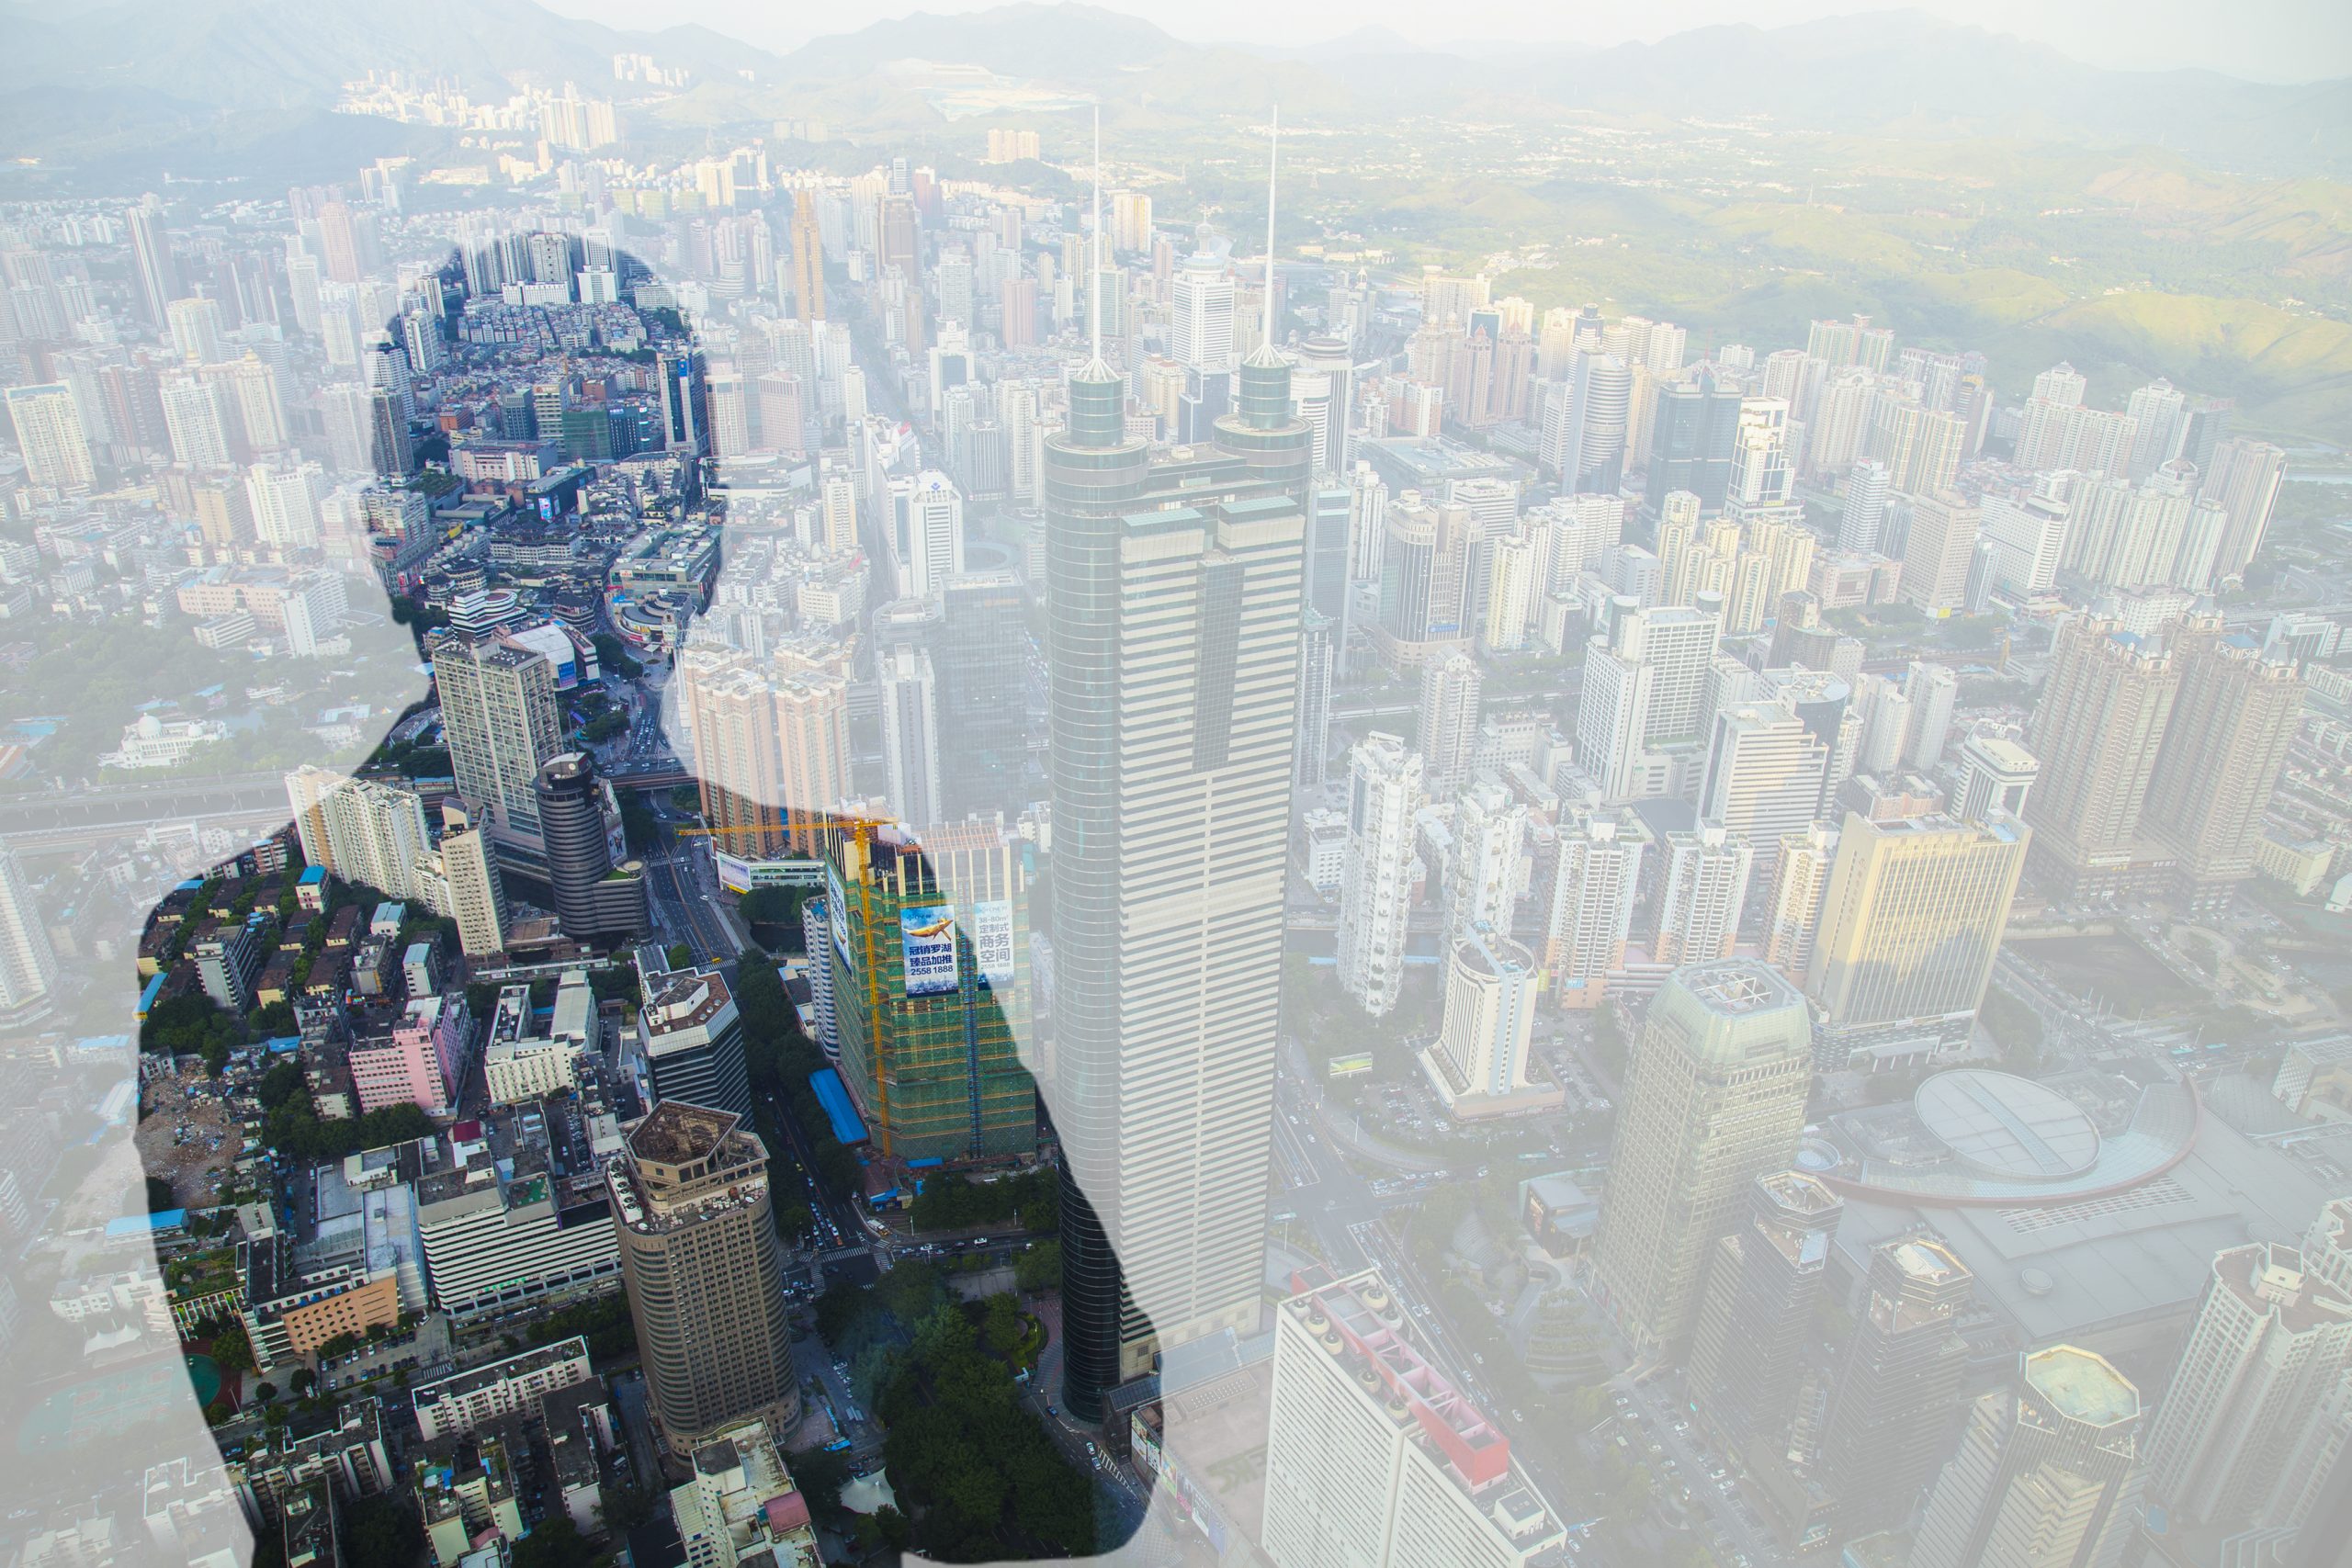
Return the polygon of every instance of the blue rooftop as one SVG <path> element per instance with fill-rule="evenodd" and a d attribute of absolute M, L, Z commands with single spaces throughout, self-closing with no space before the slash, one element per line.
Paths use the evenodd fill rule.
<path fill-rule="evenodd" d="M 326 874 L 322 866 L 305 866 L 298 880 L 300 885 L 314 885 L 322 884 L 326 878 Z"/>
<path fill-rule="evenodd" d="M 811 1075 L 810 1085 L 827 1115 L 836 1140 L 847 1146 L 866 1141 L 869 1134 L 837 1070 L 828 1066 Z"/>

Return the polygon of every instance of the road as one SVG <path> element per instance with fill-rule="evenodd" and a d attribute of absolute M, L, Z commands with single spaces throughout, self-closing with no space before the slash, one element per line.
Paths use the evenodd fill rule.
<path fill-rule="evenodd" d="M 143 829 L 154 823 L 212 819 L 285 819 L 290 812 L 283 772 L 270 772 L 203 778 L 185 778 L 12 797 L 0 806 L 0 839 L 40 838 L 62 841 Z"/>

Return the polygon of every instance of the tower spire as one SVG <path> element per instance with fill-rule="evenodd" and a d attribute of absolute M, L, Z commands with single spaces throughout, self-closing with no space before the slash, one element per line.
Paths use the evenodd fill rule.
<path fill-rule="evenodd" d="M 1266 252 L 1261 339 L 1268 347 L 1272 348 L 1274 325 L 1274 291 L 1275 215 L 1279 126 L 1279 107 L 1277 103 L 1273 107 L 1270 129 Z"/>
<path fill-rule="evenodd" d="M 1096 365 L 1102 363 L 1102 324 L 1101 294 L 1102 223 L 1101 182 L 1102 160 L 1100 128 L 1100 101 L 1093 106 L 1092 130 L 1092 231 L 1090 288 L 1091 362 Z"/>

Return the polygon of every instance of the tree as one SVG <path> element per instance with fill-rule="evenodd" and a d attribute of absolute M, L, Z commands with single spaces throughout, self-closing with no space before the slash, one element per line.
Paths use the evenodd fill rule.
<path fill-rule="evenodd" d="M 593 1544 L 582 1536 L 569 1513 L 559 1508 L 551 1512 L 513 1548 L 512 1560 L 514 1568 L 585 1568 L 600 1555 Z"/>
<path fill-rule="evenodd" d="M 1061 1274 L 1061 1247 L 1058 1240 L 1046 1240 L 1015 1256 L 1013 1267 L 1016 1285 L 1023 1292 L 1035 1292 L 1059 1287 Z"/>
<path fill-rule="evenodd" d="M 252 1371 L 257 1367 L 251 1345 L 243 1324 L 231 1320 L 210 1341 L 208 1353 L 222 1372 Z"/>
<path fill-rule="evenodd" d="M 356 1498 L 344 1510 L 344 1556 L 348 1568 L 413 1568 L 424 1547 L 422 1519 L 406 1491 Z"/>
<path fill-rule="evenodd" d="M 274 1384 L 265 1381 L 257 1384 L 253 1392 L 253 1396 L 256 1402 L 266 1404 L 277 1399 L 279 1392 Z"/>
<path fill-rule="evenodd" d="M 640 855 L 650 853 L 658 845 L 660 834 L 658 818 L 637 792 L 623 792 L 619 811 L 626 844 L 630 852 Z"/>
<path fill-rule="evenodd" d="M 299 1396 L 307 1396 L 317 1384 L 317 1375 L 311 1368 L 306 1366 L 297 1368 L 289 1379 L 289 1387 Z"/>
<path fill-rule="evenodd" d="M 691 946 L 684 942 L 678 942 L 669 945 L 664 956 L 673 971 L 691 967 L 694 963 L 694 953 Z"/>
<path fill-rule="evenodd" d="M 148 1212 L 152 1213 L 165 1212 L 178 1207 L 175 1188 L 170 1179 L 151 1173 L 145 1179 L 145 1190 Z"/>

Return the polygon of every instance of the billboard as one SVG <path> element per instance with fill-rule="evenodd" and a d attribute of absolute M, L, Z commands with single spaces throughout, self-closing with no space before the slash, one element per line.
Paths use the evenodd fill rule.
<path fill-rule="evenodd" d="M 1354 1076 L 1372 1071 L 1374 1065 L 1373 1057 L 1369 1052 L 1356 1052 L 1332 1055 L 1328 1060 L 1327 1076 L 1333 1078 Z"/>
<path fill-rule="evenodd" d="M 742 857 L 720 852 L 713 853 L 718 884 L 723 890 L 739 896 L 749 893 L 754 886 L 750 863 Z"/>
<path fill-rule="evenodd" d="M 851 954 L 846 900 L 837 869 L 828 861 L 826 868 L 827 900 L 833 944 L 842 962 L 854 970 L 855 966 Z"/>
<path fill-rule="evenodd" d="M 1014 983 L 1016 964 L 1012 901 L 1008 900 L 983 900 L 973 903 L 970 917 L 971 937 L 980 985 L 991 988 L 1009 987 Z"/>
<path fill-rule="evenodd" d="M 904 991 L 910 998 L 955 992 L 958 986 L 956 922 L 952 905 L 909 905 L 902 908 L 899 916 Z"/>

